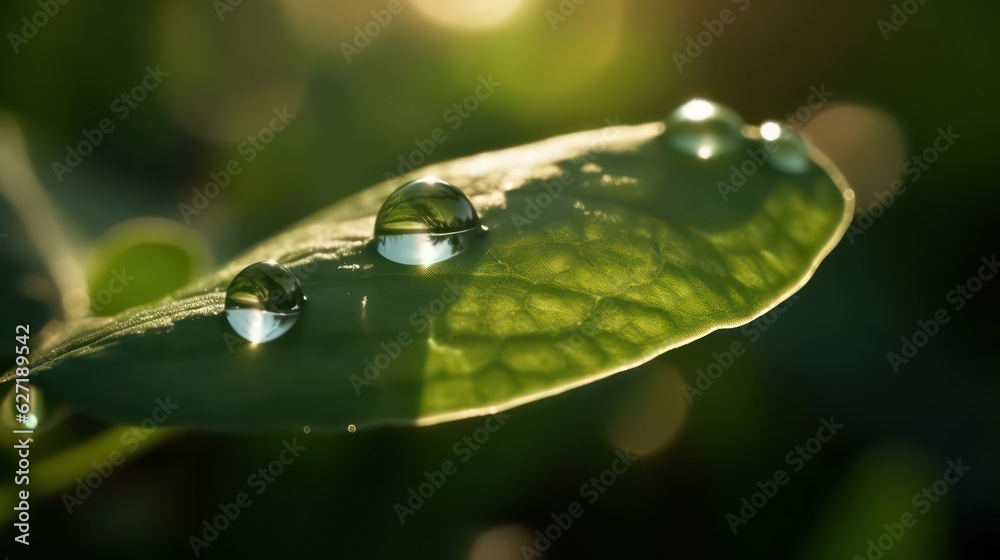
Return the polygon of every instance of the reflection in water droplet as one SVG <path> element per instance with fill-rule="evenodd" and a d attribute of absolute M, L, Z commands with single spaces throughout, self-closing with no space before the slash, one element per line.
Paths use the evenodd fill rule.
<path fill-rule="evenodd" d="M 306 299 L 299 282 L 290 271 L 273 261 L 265 261 L 248 266 L 235 277 L 227 290 L 225 302 L 226 316 L 231 326 L 240 336 L 253 343 L 262 343 L 278 338 L 293 326 Z"/>
<path fill-rule="evenodd" d="M 412 265 L 428 265 L 446 260 L 464 251 L 476 235 L 482 232 L 478 215 L 468 198 L 457 188 L 443 181 L 433 178 L 424 178 L 409 183 L 399 188 L 388 197 L 379 212 L 375 224 L 375 234 L 378 252 L 388 259 L 398 263 Z"/>
<path fill-rule="evenodd" d="M 354 424 L 350 424 L 348 427 L 348 431 L 351 433 L 355 433 L 357 429 L 355 425 Z"/>
<path fill-rule="evenodd" d="M 762 137 L 768 144 L 769 161 L 774 167 L 789 173 L 800 173 L 808 169 L 809 161 L 808 151 L 804 140 L 798 132 L 788 125 L 772 121 L 761 124 L 760 132 Z"/>
<path fill-rule="evenodd" d="M 696 99 L 688 102 L 677 109 L 667 118 L 665 135 L 672 146 L 682 152 L 706 159 L 741 147 L 744 141 L 741 131 L 743 121 L 737 113 L 721 105 L 700 99 Z"/>
<path fill-rule="evenodd" d="M 12 429 L 21 430 L 32 430 L 39 431 L 44 428 L 43 423 L 47 424 L 49 420 L 45 413 L 44 401 L 40 390 L 29 384 L 26 390 L 17 391 L 16 386 L 9 390 L 2 402 L 2 411 L 3 423 Z"/>

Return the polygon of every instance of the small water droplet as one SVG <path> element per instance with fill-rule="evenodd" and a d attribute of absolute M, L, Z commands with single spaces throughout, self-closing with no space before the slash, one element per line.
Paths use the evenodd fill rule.
<path fill-rule="evenodd" d="M 479 218 L 472 204 L 462 191 L 446 182 L 433 178 L 424 178 L 406 184 L 395 191 L 387 198 L 376 218 L 375 231 L 378 252 L 391 261 L 411 265 L 428 265 L 446 260 L 460 253 L 466 249 L 474 236 L 482 232 Z"/>
<path fill-rule="evenodd" d="M 273 261 L 265 261 L 249 265 L 235 277 L 227 290 L 225 302 L 225 307 L 227 320 L 237 334 L 253 343 L 261 343 L 276 339 L 288 331 L 297 320 L 302 307 L 306 299 L 298 280 L 290 271 Z"/>
<path fill-rule="evenodd" d="M 24 430 L 33 430 L 37 432 L 44 430 L 49 424 L 45 409 L 44 401 L 41 391 L 29 384 L 26 391 L 17 391 L 17 387 L 12 387 L 7 393 L 2 402 L 2 411 L 1 415 L 5 425 L 13 429 Z M 28 405 L 27 413 L 24 413 L 14 407 Z"/>
<path fill-rule="evenodd" d="M 789 125 L 772 121 L 761 124 L 760 132 L 762 137 L 768 144 L 769 162 L 775 167 L 783 171 L 791 173 L 800 173 L 808 169 L 809 163 L 808 149 L 802 136 Z"/>
<path fill-rule="evenodd" d="M 351 433 L 355 433 L 357 429 L 356 425 L 354 424 L 350 424 L 348 427 L 348 431 Z"/>
<path fill-rule="evenodd" d="M 311 427 L 307 425 L 308 426 L 304 426 L 303 429 L 304 433 L 309 434 L 311 431 Z"/>
<path fill-rule="evenodd" d="M 745 140 L 740 132 L 744 121 L 735 111 L 718 104 L 700 99 L 693 99 L 677 109 L 667 118 L 665 135 L 671 145 L 682 152 L 705 159 L 740 148 Z"/>

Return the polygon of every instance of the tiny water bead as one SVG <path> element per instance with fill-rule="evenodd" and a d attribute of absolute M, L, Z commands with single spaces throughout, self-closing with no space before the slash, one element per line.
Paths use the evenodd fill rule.
<path fill-rule="evenodd" d="M 2 411 L 1 413 L 4 424 L 13 429 L 28 430 L 39 430 L 44 427 L 43 423 L 48 424 L 42 392 L 30 385 L 19 391 L 15 385 L 7 393 L 2 402 Z"/>
<path fill-rule="evenodd" d="M 789 173 L 800 173 L 807 170 L 810 161 L 806 144 L 801 135 L 790 126 L 773 121 L 768 121 L 761 125 L 760 130 L 761 136 L 768 145 L 769 161 L 772 166 Z"/>
<path fill-rule="evenodd" d="M 446 260 L 464 251 L 476 235 L 482 232 L 479 218 L 471 202 L 463 192 L 447 182 L 434 178 L 423 178 L 406 184 L 395 191 L 386 199 L 377 216 L 375 224 L 375 236 L 378 252 L 390 261 L 410 265 L 429 265 Z"/>
<path fill-rule="evenodd" d="M 705 159 L 740 148 L 746 142 L 741 132 L 743 120 L 735 111 L 718 104 L 703 99 L 693 99 L 677 109 L 667 118 L 665 135 L 670 145 L 679 151 Z"/>
<path fill-rule="evenodd" d="M 252 343 L 261 343 L 273 340 L 283 335 L 295 324 L 306 299 L 298 280 L 290 271 L 273 261 L 265 261 L 250 265 L 236 275 L 226 292 L 225 307 L 227 320 L 236 333 Z"/>
<path fill-rule="evenodd" d="M 356 425 L 354 424 L 350 424 L 348 427 L 348 431 L 351 433 L 355 433 L 357 429 Z"/>

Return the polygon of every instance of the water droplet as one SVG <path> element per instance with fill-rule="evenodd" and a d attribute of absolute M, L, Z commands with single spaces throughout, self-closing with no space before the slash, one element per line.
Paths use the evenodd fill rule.
<path fill-rule="evenodd" d="M 2 402 L 2 410 L 1 414 L 4 424 L 13 429 L 41 431 L 47 427 L 49 418 L 46 414 L 42 392 L 29 384 L 26 390 L 18 391 L 15 385 L 7 393 Z M 23 413 L 14 407 L 28 405 L 27 413 Z"/>
<path fill-rule="evenodd" d="M 399 188 L 388 197 L 379 212 L 375 224 L 375 234 L 378 252 L 391 261 L 411 265 L 428 265 L 446 260 L 460 253 L 468 247 L 474 236 L 482 232 L 479 218 L 469 199 L 460 190 L 446 182 L 433 178 L 424 178 L 409 183 Z"/>
<path fill-rule="evenodd" d="M 356 425 L 354 424 L 350 424 L 348 427 L 348 431 L 351 433 L 355 433 L 357 429 Z"/>
<path fill-rule="evenodd" d="M 249 265 L 235 277 L 227 290 L 225 302 L 226 318 L 236 333 L 252 343 L 261 343 L 276 339 L 281 336 L 293 326 L 306 299 L 299 282 L 290 271 L 273 261 L 266 261 Z"/>
<path fill-rule="evenodd" d="M 772 121 L 761 124 L 760 132 L 762 137 L 768 144 L 769 162 L 775 167 L 783 171 L 791 173 L 800 173 L 808 169 L 809 161 L 808 150 L 804 140 L 798 132 L 788 125 Z"/>
<path fill-rule="evenodd" d="M 311 431 L 311 427 L 307 425 L 308 426 L 304 426 L 303 429 L 304 433 L 309 434 Z"/>
<path fill-rule="evenodd" d="M 701 99 L 695 99 L 686 103 L 674 111 L 666 120 L 666 138 L 673 147 L 685 153 L 705 159 L 740 148 L 745 141 L 741 133 L 743 119 L 734 111 L 721 105 Z"/>

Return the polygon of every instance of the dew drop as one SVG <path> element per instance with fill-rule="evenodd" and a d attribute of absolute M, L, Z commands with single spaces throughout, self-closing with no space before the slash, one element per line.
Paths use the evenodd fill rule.
<path fill-rule="evenodd" d="M 789 125 L 772 121 L 761 124 L 760 130 L 761 136 L 770 145 L 768 149 L 770 165 L 789 173 L 800 173 L 808 169 L 809 163 L 808 149 L 802 136 Z"/>
<path fill-rule="evenodd" d="M 701 99 L 693 99 L 677 109 L 667 118 L 665 135 L 670 145 L 679 151 L 705 159 L 740 148 L 745 140 L 741 134 L 742 118 L 734 111 L 721 105 Z"/>
<path fill-rule="evenodd" d="M 357 429 L 355 424 L 350 424 L 348 427 L 348 431 L 351 433 L 355 433 Z"/>
<path fill-rule="evenodd" d="M 470 244 L 473 238 L 482 231 L 478 215 L 467 196 L 453 185 L 435 178 L 423 178 L 403 185 L 388 197 L 379 211 L 375 224 L 375 235 L 378 252 L 391 261 L 409 265 L 428 265 L 446 260 L 464 251 Z"/>
<path fill-rule="evenodd" d="M 37 432 L 46 428 L 49 423 L 49 418 L 46 414 L 42 392 L 29 384 L 26 391 L 17 391 L 17 387 L 12 387 L 7 393 L 2 402 L 2 411 L 1 415 L 5 425 L 16 430 L 33 430 Z M 14 407 L 25 404 L 24 396 L 27 396 L 28 412 L 23 413 Z"/>
<path fill-rule="evenodd" d="M 306 299 L 299 282 L 290 271 L 273 261 L 263 261 L 248 266 L 235 277 L 227 290 L 225 302 L 226 317 L 232 328 L 243 338 L 253 343 L 261 343 L 276 339 L 288 331 L 297 320 L 302 307 Z"/>
<path fill-rule="evenodd" d="M 303 427 L 303 430 L 305 434 L 309 434 L 311 431 L 311 427 L 307 425 Z"/>

